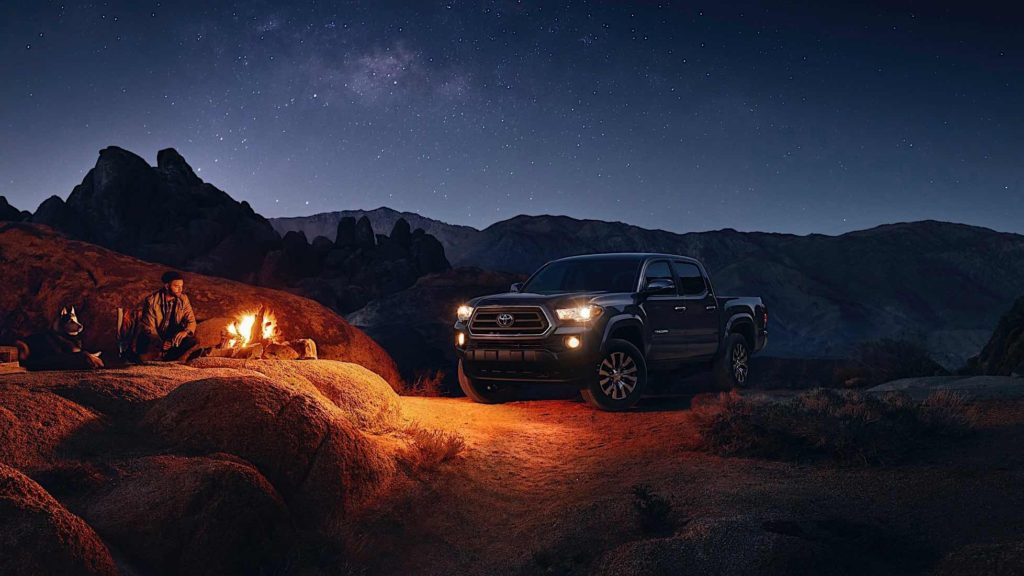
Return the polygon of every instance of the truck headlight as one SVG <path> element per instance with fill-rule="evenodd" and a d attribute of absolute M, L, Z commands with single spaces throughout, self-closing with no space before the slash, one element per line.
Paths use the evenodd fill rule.
<path fill-rule="evenodd" d="M 599 306 L 591 305 L 586 305 L 578 307 L 565 309 L 557 309 L 556 312 L 559 320 L 566 321 L 570 321 L 585 322 L 597 318 L 603 313 L 603 309 Z"/>
<path fill-rule="evenodd" d="M 469 319 L 473 312 L 474 308 L 470 306 L 464 305 L 460 305 L 457 310 L 457 317 L 460 322 L 465 322 Z"/>

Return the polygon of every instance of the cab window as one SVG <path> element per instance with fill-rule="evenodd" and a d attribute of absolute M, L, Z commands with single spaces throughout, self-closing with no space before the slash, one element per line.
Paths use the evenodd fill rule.
<path fill-rule="evenodd" d="M 646 269 L 643 286 L 647 286 L 650 281 L 656 279 L 662 279 L 669 280 L 674 282 L 674 278 L 668 262 L 669 261 L 660 260 L 649 263 Z"/>
<path fill-rule="evenodd" d="M 698 296 L 704 294 L 707 289 L 704 278 L 700 270 L 695 264 L 688 262 L 675 261 L 674 265 L 678 278 L 676 284 L 678 288 L 678 294 L 685 296 Z"/>

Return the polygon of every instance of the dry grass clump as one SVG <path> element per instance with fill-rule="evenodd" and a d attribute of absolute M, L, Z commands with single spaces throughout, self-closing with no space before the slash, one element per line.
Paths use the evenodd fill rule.
<path fill-rule="evenodd" d="M 439 397 L 444 395 L 444 379 L 446 375 L 443 370 L 426 370 L 418 372 L 413 383 L 405 385 L 402 395 L 428 397 Z"/>
<path fill-rule="evenodd" d="M 448 431 L 424 428 L 415 424 L 406 429 L 406 433 L 411 439 L 411 445 L 400 454 L 400 459 L 410 476 L 417 476 L 435 469 L 442 464 L 454 459 L 466 449 L 465 440 L 460 434 Z"/>
<path fill-rule="evenodd" d="M 737 455 L 792 460 L 831 458 L 847 463 L 886 464 L 903 460 L 915 451 L 967 433 L 974 428 L 976 413 L 960 394 L 944 391 L 934 393 L 922 402 L 913 401 L 907 394 L 897 392 L 875 395 L 854 391 L 816 389 L 782 401 L 772 401 L 763 397 L 742 397 L 734 393 L 723 393 L 713 400 L 693 407 L 701 449 L 721 455 Z"/>
<path fill-rule="evenodd" d="M 672 505 L 666 498 L 652 491 L 648 485 L 638 484 L 632 487 L 631 492 L 634 498 L 633 503 L 640 529 L 644 534 L 656 536 L 665 536 L 672 533 L 675 526 L 671 518 L 672 510 Z"/>

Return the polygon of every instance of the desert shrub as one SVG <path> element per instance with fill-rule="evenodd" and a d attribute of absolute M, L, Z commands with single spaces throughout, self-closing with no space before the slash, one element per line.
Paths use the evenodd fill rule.
<path fill-rule="evenodd" d="M 435 469 L 440 465 L 457 457 L 465 448 L 465 439 L 457 433 L 443 430 L 427 429 L 417 425 L 413 425 L 405 430 L 411 441 L 409 446 L 400 455 L 400 460 L 412 477 Z"/>
<path fill-rule="evenodd" d="M 424 370 L 417 373 L 413 383 L 406 385 L 403 395 L 413 396 L 434 397 L 438 397 L 443 396 L 445 372 L 439 369 L 437 370 Z"/>
<path fill-rule="evenodd" d="M 672 506 L 667 499 L 655 493 L 646 485 L 639 484 L 633 486 L 631 491 L 634 497 L 633 505 L 638 515 L 638 523 L 642 532 L 649 535 L 657 535 L 664 536 L 672 533 L 674 526 L 671 520 Z"/>
<path fill-rule="evenodd" d="M 853 351 L 848 364 L 836 369 L 836 381 L 848 387 L 868 387 L 903 378 L 935 376 L 949 374 L 946 370 L 932 359 L 923 347 L 911 341 L 899 339 L 881 339 L 861 343 Z"/>
<path fill-rule="evenodd" d="M 764 397 L 741 397 L 734 393 L 723 393 L 713 400 L 696 405 L 692 412 L 697 427 L 700 448 L 720 455 L 738 455 L 791 460 L 815 459 L 825 457 L 848 463 L 873 464 L 893 463 L 904 459 L 914 451 L 968 433 L 974 426 L 976 414 L 961 395 L 946 391 L 938 392 L 919 402 L 898 391 L 877 395 L 859 392 L 816 389 L 785 400 L 774 401 Z"/>

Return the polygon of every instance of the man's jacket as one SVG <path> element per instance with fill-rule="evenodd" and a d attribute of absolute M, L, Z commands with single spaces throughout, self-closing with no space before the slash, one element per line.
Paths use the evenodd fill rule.
<path fill-rule="evenodd" d="M 164 307 L 162 302 L 164 297 L 164 290 L 161 289 L 147 297 L 142 303 L 142 330 L 152 338 L 157 338 L 161 340 L 169 340 L 179 331 L 186 330 L 193 336 L 197 326 L 196 319 L 188 298 L 185 294 L 177 297 L 173 307 L 173 316 L 170 320 L 166 334 L 160 334 L 159 329 L 164 320 Z"/>

